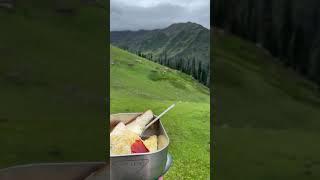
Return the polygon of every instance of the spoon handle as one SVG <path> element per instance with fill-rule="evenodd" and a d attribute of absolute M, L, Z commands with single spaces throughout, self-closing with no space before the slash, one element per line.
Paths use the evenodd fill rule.
<path fill-rule="evenodd" d="M 148 128 L 155 122 L 159 119 L 170 110 L 175 106 L 175 103 L 173 104 L 164 111 L 158 116 L 149 123 L 144 129 L 145 130 Z"/>

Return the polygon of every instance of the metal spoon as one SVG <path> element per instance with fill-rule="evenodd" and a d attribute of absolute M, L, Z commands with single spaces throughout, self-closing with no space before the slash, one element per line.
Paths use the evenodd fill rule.
<path fill-rule="evenodd" d="M 153 124 L 157 121 L 165 114 L 175 106 L 175 103 L 173 104 L 164 111 L 158 116 L 154 119 L 146 126 L 145 127 L 142 133 L 141 134 L 143 137 L 144 132 Z"/>

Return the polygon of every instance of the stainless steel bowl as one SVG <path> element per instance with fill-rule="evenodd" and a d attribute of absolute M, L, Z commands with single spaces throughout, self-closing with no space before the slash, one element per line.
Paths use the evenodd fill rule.
<path fill-rule="evenodd" d="M 169 138 L 160 120 L 152 126 L 145 132 L 147 136 L 152 135 L 162 135 L 167 139 L 167 144 L 161 149 L 155 152 L 149 153 L 134 154 L 120 155 L 110 155 L 110 174 L 111 180 L 153 180 L 165 174 L 169 168 L 172 162 L 172 157 L 168 152 L 169 142 Z M 118 118 L 131 116 L 134 117 L 142 113 L 120 113 L 118 114 L 113 114 L 113 117 Z"/>

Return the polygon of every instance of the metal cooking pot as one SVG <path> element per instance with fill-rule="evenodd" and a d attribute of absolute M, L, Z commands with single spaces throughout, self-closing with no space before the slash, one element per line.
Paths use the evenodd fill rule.
<path fill-rule="evenodd" d="M 153 135 L 163 135 L 167 142 L 165 146 L 155 152 L 137 154 L 115 155 L 110 155 L 110 174 L 111 180 L 152 180 L 156 179 L 160 177 L 166 173 L 170 167 L 172 162 L 172 157 L 168 152 L 169 142 L 169 138 L 160 120 L 145 131 L 146 137 Z M 120 113 L 118 114 L 113 114 L 111 117 L 121 119 L 123 117 L 127 118 L 134 117 L 142 113 Z"/>

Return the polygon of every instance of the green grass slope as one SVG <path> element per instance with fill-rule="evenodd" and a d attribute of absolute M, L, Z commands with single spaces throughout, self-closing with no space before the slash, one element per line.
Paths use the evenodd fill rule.
<path fill-rule="evenodd" d="M 104 84 L 106 74 L 103 68 L 107 58 L 105 51 L 105 39 L 101 39 L 105 33 L 105 20 L 108 13 L 99 8 L 82 6 L 76 7 L 76 15 L 64 16 L 55 12 L 55 8 L 50 3 L 42 1 L 36 1 L 25 3 L 19 1 L 17 7 L 12 10 L 0 9 L 0 19 L 1 23 L 0 44 L 1 63 L 0 70 L 0 142 L 0 168 L 18 164 L 45 162 L 84 161 L 102 161 L 106 158 L 105 149 L 106 145 L 105 141 L 106 133 L 102 127 L 106 120 L 103 115 L 105 104 L 102 99 L 106 96 Z"/>
<path fill-rule="evenodd" d="M 315 143 L 320 137 L 320 97 L 315 85 L 280 63 L 264 50 L 235 36 L 215 31 L 214 36 L 213 48 L 214 56 L 214 71 L 215 77 L 214 81 L 216 102 L 215 108 L 216 116 L 216 128 L 214 129 L 215 143 L 214 158 L 215 162 L 215 178 L 219 179 L 230 180 L 240 179 L 251 180 L 304 179 L 320 179 L 320 157 L 319 153 L 320 145 Z"/>
<path fill-rule="evenodd" d="M 168 179 L 206 179 L 209 177 L 210 143 L 210 117 L 209 92 L 207 88 L 197 82 L 189 76 L 174 70 L 165 67 L 114 47 L 110 45 L 111 69 L 111 113 L 128 112 L 141 112 L 147 109 L 152 109 L 156 115 L 173 103 L 177 102 L 176 107 L 165 116 L 162 120 L 170 138 L 170 146 L 169 151 L 173 156 L 174 161 L 172 166 L 165 178 Z"/>

